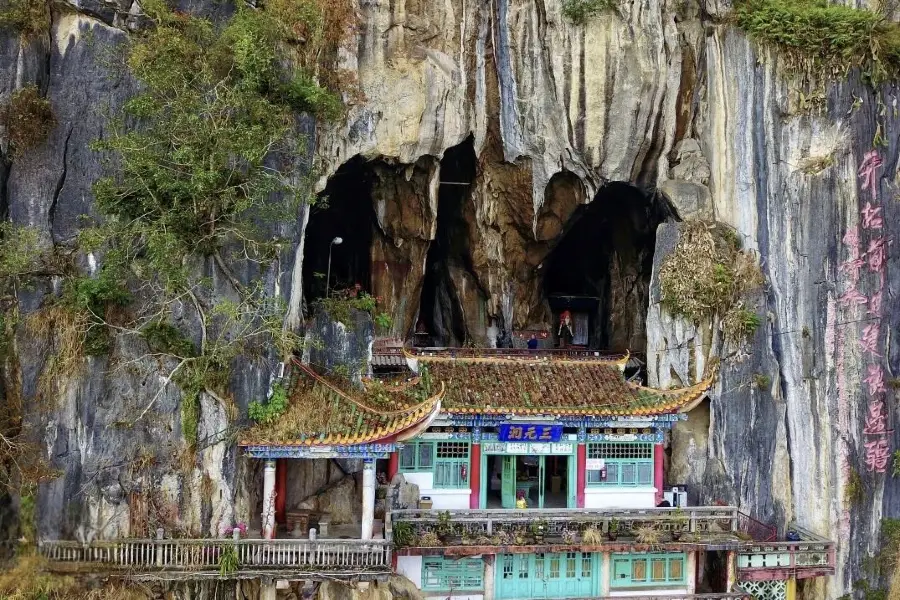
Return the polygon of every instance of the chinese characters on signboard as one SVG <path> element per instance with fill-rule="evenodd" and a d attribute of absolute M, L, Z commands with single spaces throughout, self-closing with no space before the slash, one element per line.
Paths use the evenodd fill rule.
<path fill-rule="evenodd" d="M 861 190 L 860 194 L 865 203 L 860 213 L 860 225 L 847 230 L 843 238 L 848 258 L 840 267 L 848 285 L 838 300 L 843 308 L 853 310 L 860 322 L 861 331 L 858 343 L 866 364 L 862 379 L 863 389 L 868 401 L 864 422 L 864 460 L 868 472 L 885 473 L 890 455 L 886 401 L 885 371 L 882 364 L 883 350 L 882 310 L 887 252 L 891 242 L 883 234 L 883 208 L 878 203 L 878 179 L 875 171 L 882 166 L 882 161 L 876 150 L 872 150 L 865 155 L 858 172 Z M 839 392 L 841 404 L 846 404 L 846 383 L 839 374 Z M 844 353 L 842 335 L 838 344 L 838 368 L 843 371 Z M 841 426 L 849 426 L 846 406 L 839 406 Z M 848 456 L 843 456 L 845 471 L 849 469 Z"/>
<path fill-rule="evenodd" d="M 563 425 L 523 424 L 500 424 L 498 434 L 498 440 L 505 442 L 557 442 L 562 438 Z"/>

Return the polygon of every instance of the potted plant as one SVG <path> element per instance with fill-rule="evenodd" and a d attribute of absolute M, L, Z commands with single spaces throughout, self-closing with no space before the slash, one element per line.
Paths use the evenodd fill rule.
<path fill-rule="evenodd" d="M 446 543 L 447 539 L 453 534 L 453 525 L 449 511 L 443 511 L 438 514 L 437 522 L 435 528 L 435 532 L 442 541 Z"/>
<path fill-rule="evenodd" d="M 618 538 L 619 523 L 617 519 L 611 519 L 608 525 L 608 529 L 607 533 L 610 541 L 614 541 Z"/>
<path fill-rule="evenodd" d="M 673 541 L 678 541 L 686 529 L 689 521 L 687 516 L 681 507 L 676 507 L 672 512 L 672 525 L 671 536 Z"/>
<path fill-rule="evenodd" d="M 598 545 L 602 543 L 602 534 L 598 528 L 595 525 L 591 524 L 582 531 L 582 543 L 586 545 Z"/>
<path fill-rule="evenodd" d="M 548 522 L 544 519 L 540 519 L 532 522 L 530 525 L 530 530 L 536 544 L 543 544 L 545 536 L 549 528 Z"/>
<path fill-rule="evenodd" d="M 568 529 L 564 529 L 561 533 L 562 539 L 565 544 L 573 544 L 576 542 L 577 536 L 576 532 Z"/>

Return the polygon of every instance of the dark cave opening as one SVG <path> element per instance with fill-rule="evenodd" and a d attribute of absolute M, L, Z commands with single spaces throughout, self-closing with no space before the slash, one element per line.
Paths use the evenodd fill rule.
<path fill-rule="evenodd" d="M 331 267 L 330 290 L 340 290 L 359 284 L 363 290 L 369 291 L 371 286 L 370 269 L 370 258 L 375 215 L 372 198 L 374 173 L 370 165 L 358 156 L 341 166 L 329 180 L 317 203 L 312 209 L 306 229 L 303 266 L 304 296 L 308 305 L 326 295 L 326 278 L 328 270 L 329 248 L 331 249 Z M 341 238 L 341 243 L 332 245 L 332 240 L 337 237 Z"/>
<path fill-rule="evenodd" d="M 573 321 L 573 336 L 569 344 L 593 349 L 643 354 L 646 349 L 645 324 L 657 226 L 669 216 L 669 209 L 634 187 L 624 183 L 610 183 L 599 190 L 592 203 L 579 207 L 568 222 L 566 231 L 545 262 L 544 292 L 553 313 L 553 336 L 558 339 L 560 314 L 569 311 Z"/>
<path fill-rule="evenodd" d="M 473 272 L 469 250 L 469 236 L 463 213 L 465 202 L 469 197 L 476 171 L 477 159 L 474 149 L 474 141 L 471 136 L 462 143 L 447 150 L 440 162 L 440 183 L 438 195 L 438 212 L 435 238 L 428 250 L 416 332 L 416 342 L 423 345 L 450 346 L 462 345 L 469 338 L 463 313 L 463 303 L 457 292 L 459 279 Z"/>

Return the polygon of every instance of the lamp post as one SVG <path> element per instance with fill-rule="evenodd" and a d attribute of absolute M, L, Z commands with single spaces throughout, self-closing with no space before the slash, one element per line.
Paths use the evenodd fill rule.
<path fill-rule="evenodd" d="M 329 246 L 328 263 L 326 281 L 326 298 L 329 297 L 330 279 L 331 262 L 332 250 L 334 245 L 340 245 L 343 241 L 341 237 L 335 237 L 331 242 Z"/>

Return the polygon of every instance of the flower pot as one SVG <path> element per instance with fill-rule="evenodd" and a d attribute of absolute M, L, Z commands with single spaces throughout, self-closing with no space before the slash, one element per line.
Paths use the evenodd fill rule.
<path fill-rule="evenodd" d="M 674 530 L 671 532 L 671 536 L 673 541 L 677 541 L 681 538 L 682 534 L 682 531 L 678 530 Z"/>
<path fill-rule="evenodd" d="M 607 534 L 610 541 L 616 541 L 618 536 L 618 532 L 610 531 Z"/>

